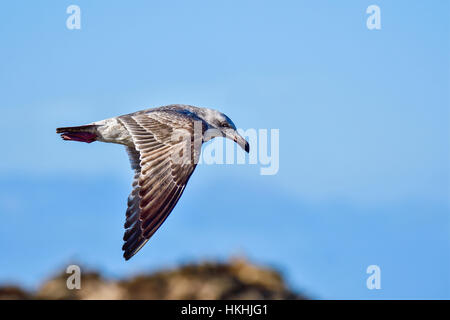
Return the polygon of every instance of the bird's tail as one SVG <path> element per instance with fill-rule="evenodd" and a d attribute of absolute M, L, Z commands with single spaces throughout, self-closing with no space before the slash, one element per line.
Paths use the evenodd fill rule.
<path fill-rule="evenodd" d="M 61 134 L 61 137 L 65 140 L 77 141 L 89 143 L 93 142 L 97 140 L 97 125 L 83 125 L 85 126 L 65 127 L 56 129 L 56 134 Z"/>

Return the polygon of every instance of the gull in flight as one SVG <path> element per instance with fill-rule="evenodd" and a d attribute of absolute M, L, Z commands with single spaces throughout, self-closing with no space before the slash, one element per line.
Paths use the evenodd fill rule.
<path fill-rule="evenodd" d="M 92 123 L 87 125 L 72 127 L 57 128 L 56 132 L 65 140 L 77 141 L 89 143 L 98 141 L 125 145 L 129 156 L 132 168 L 135 172 L 132 191 L 128 198 L 128 205 L 126 216 L 123 250 L 123 255 L 126 261 L 137 253 L 153 235 L 165 220 L 173 209 L 183 192 L 188 181 L 198 162 L 202 143 L 219 136 L 229 138 L 235 142 L 247 152 L 249 152 L 249 144 L 242 136 L 237 133 L 235 124 L 224 114 L 216 110 L 185 105 L 170 105 L 162 107 L 144 110 Z"/>

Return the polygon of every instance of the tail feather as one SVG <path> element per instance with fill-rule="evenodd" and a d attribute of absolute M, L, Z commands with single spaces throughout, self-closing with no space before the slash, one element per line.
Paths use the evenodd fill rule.
<path fill-rule="evenodd" d="M 61 134 L 61 137 L 65 140 L 77 141 L 89 143 L 93 142 L 97 140 L 97 125 L 85 125 L 83 126 L 67 127 L 57 128 L 56 131 L 57 134 Z"/>

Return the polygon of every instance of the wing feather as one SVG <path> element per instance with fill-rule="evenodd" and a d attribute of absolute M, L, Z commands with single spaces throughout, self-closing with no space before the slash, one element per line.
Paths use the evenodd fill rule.
<path fill-rule="evenodd" d="M 198 160 L 200 150 L 194 149 L 194 119 L 185 115 L 172 111 L 161 111 L 126 115 L 118 118 L 129 132 L 134 142 L 134 148 L 127 147 L 131 165 L 135 172 L 132 191 L 128 199 L 128 205 L 126 216 L 123 251 L 125 259 L 129 259 L 140 250 L 143 246 L 158 229 L 166 219 L 175 206 L 181 196 Z M 189 139 L 174 139 L 173 134 L 180 131 L 190 134 Z M 192 157 L 181 157 L 189 147 Z M 179 155 L 175 159 L 173 155 Z"/>

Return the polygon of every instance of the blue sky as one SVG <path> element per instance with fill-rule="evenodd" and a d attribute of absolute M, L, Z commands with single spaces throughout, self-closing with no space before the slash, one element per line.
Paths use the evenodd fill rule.
<path fill-rule="evenodd" d="M 73 260 L 105 271 L 110 277 L 124 277 L 140 272 L 206 259 L 223 259 L 242 254 L 256 262 L 279 268 L 294 288 L 321 299 L 450 298 L 450 225 L 449 206 L 450 8 L 448 1 L 354 1 L 343 4 L 332 1 L 133 1 L 133 5 L 120 1 L 8 1 L 0 12 L 0 63 L 2 158 L 0 162 L 0 281 L 34 287 Z M 174 103 L 182 103 L 221 109 L 241 128 L 280 129 L 280 170 L 276 176 L 260 176 L 258 165 L 199 165 L 173 213 L 142 251 L 127 263 L 122 259 L 121 246 L 126 199 L 131 187 L 132 175 L 126 154 L 120 145 L 65 143 L 55 133 L 55 127 L 83 124 L 146 108 Z M 367 30 L 365 8 L 376 3 L 381 9 L 381 30 Z M 66 8 L 72 3 L 81 7 L 81 30 L 66 29 Z M 366 267 L 372 264 L 381 266 L 381 290 L 366 289 Z"/>

